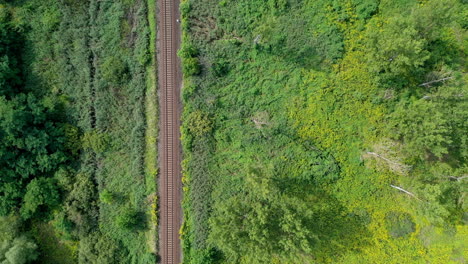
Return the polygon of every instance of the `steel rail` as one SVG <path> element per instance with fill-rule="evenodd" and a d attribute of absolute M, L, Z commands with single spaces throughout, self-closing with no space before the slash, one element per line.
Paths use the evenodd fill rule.
<path fill-rule="evenodd" d="M 179 112 L 179 82 L 178 59 L 176 55 L 178 43 L 178 36 L 179 32 L 176 20 L 178 16 L 177 2 L 173 0 L 159 0 L 160 4 L 159 22 L 160 28 L 160 40 L 159 50 L 160 56 L 159 60 L 161 123 L 162 127 L 161 132 L 161 154 L 160 197 L 160 209 L 161 223 L 160 227 L 161 237 L 160 253 L 161 257 L 161 263 L 166 264 L 178 264 L 181 260 L 179 232 L 180 224 L 180 171 Z"/>

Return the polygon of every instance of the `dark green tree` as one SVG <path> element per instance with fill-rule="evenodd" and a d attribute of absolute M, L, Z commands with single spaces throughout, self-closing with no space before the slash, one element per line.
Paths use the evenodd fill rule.
<path fill-rule="evenodd" d="M 52 191 L 54 183 L 36 182 L 27 188 L 28 184 L 35 178 L 44 177 L 52 177 L 55 170 L 62 164 L 70 160 L 66 144 L 63 122 L 63 109 L 56 97 L 47 95 L 38 90 L 29 91 L 24 84 L 22 51 L 23 44 L 23 34 L 13 26 L 9 9 L 2 6 L 0 16 L 0 164 L 0 214 L 5 215 L 19 207 L 27 191 L 35 194 L 28 195 L 28 200 L 23 203 L 22 215 L 27 218 L 32 216 L 39 206 L 49 207 L 49 205 L 56 204 L 58 198 L 56 191 Z M 39 195 L 50 196 L 46 198 L 37 197 L 33 199 L 32 196 Z M 41 191 L 42 186 L 47 189 Z"/>
<path fill-rule="evenodd" d="M 40 216 L 51 209 L 57 207 L 60 203 L 60 197 L 57 185 L 54 179 L 50 178 L 35 178 L 27 185 L 26 189 L 26 193 L 23 199 L 23 204 L 20 211 L 23 218 L 28 219 L 35 216 Z"/>

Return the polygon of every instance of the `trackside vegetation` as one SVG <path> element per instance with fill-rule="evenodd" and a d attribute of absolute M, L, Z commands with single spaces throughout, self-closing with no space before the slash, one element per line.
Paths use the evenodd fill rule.
<path fill-rule="evenodd" d="M 182 141 L 184 150 L 184 225 L 182 229 L 184 263 L 463 263 L 468 260 L 468 217 L 466 197 L 468 178 L 468 114 L 466 62 L 468 8 L 466 1 L 450 0 L 399 1 L 375 0 L 300 1 L 296 0 L 222 0 L 185 0 L 181 3 L 183 42 L 179 55 L 182 59 L 184 72 Z"/>
<path fill-rule="evenodd" d="M 156 263 L 157 222 L 156 211 L 156 165 L 157 105 L 155 71 L 155 2 L 142 0 L 101 1 L 97 0 L 33 0 L 29 1 L 0 1 L 0 263 Z"/>

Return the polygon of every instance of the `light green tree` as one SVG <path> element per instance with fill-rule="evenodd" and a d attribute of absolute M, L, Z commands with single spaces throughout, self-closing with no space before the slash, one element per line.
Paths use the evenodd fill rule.
<path fill-rule="evenodd" d="M 0 217 L 0 263 L 5 264 L 22 264 L 29 263 L 37 259 L 38 255 L 37 246 L 34 241 L 24 234 L 20 234 L 19 229 L 20 224 L 19 219 L 15 216 L 8 216 L 6 217 Z"/>
<path fill-rule="evenodd" d="M 254 263 L 270 263 L 272 259 L 279 259 L 285 261 L 290 261 L 300 255 L 310 254 L 313 245 L 316 241 L 316 237 L 311 230 L 309 224 L 313 215 L 312 210 L 304 200 L 281 194 L 280 189 L 276 186 L 273 178 L 264 174 L 258 169 L 252 169 L 246 179 L 245 192 L 239 194 L 218 204 L 216 212 L 210 222 L 212 229 L 210 240 L 223 252 L 231 262 Z"/>
<path fill-rule="evenodd" d="M 384 79 L 391 78 L 410 78 L 415 71 L 422 66 L 429 59 L 430 54 L 426 47 L 427 41 L 420 36 L 413 21 L 403 16 L 396 16 L 390 18 L 387 22 L 377 18 L 373 19 L 368 26 L 366 33 L 368 38 L 366 45 L 368 51 L 367 56 L 368 65 L 372 73 L 383 75 Z"/>

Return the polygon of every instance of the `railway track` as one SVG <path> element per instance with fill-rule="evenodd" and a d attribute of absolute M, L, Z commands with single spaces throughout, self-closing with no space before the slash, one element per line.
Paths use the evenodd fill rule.
<path fill-rule="evenodd" d="M 176 53 L 179 46 L 180 36 L 179 24 L 175 21 L 179 18 L 178 9 L 178 1 L 170 0 L 158 0 L 159 8 L 159 43 L 158 48 L 160 103 L 161 122 L 160 137 L 160 151 L 161 155 L 160 164 L 161 169 L 159 189 L 160 201 L 160 249 L 161 263 L 166 264 L 177 264 L 181 262 L 181 254 L 179 232 L 181 221 L 181 178 L 180 155 L 180 100 L 179 96 L 180 92 L 180 81 L 181 79 L 179 67 L 180 64 Z"/>

